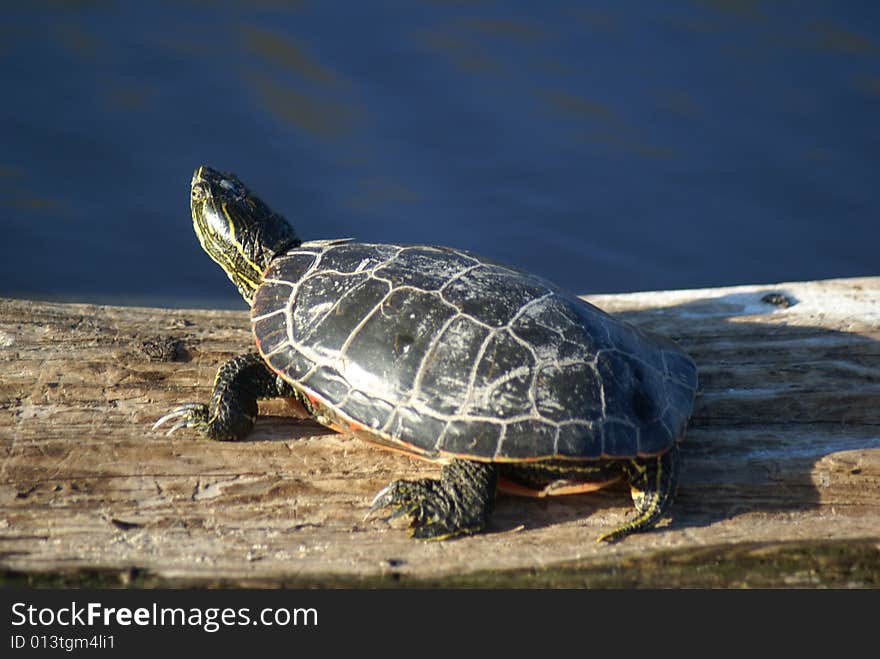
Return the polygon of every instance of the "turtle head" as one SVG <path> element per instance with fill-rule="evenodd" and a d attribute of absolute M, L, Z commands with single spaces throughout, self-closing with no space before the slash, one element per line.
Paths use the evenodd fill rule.
<path fill-rule="evenodd" d="M 274 212 L 260 199 L 251 193 L 235 175 L 216 171 L 205 166 L 198 166 L 193 176 L 191 186 L 191 206 L 194 229 L 202 247 L 214 261 L 222 267 L 247 302 L 251 304 L 255 291 L 262 282 L 264 271 L 275 255 L 301 243 L 292 228 L 282 216 Z"/>

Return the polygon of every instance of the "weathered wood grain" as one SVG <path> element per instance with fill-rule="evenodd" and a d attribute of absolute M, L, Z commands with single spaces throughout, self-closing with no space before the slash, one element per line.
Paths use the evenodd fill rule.
<path fill-rule="evenodd" d="M 210 443 L 184 431 L 169 437 L 149 429 L 153 421 L 179 402 L 207 399 L 216 366 L 252 345 L 246 312 L 150 309 L 0 300 L 0 565 L 5 580 L 71 584 L 92 583 L 272 585 L 739 586 L 880 586 L 880 277 L 803 283 L 588 297 L 592 302 L 630 321 L 671 336 L 695 356 L 702 385 L 683 454 L 685 460 L 678 500 L 667 524 L 610 546 L 594 544 L 595 535 L 621 521 L 631 510 L 627 492 L 617 489 L 586 495 L 537 500 L 500 496 L 490 532 L 454 541 L 428 543 L 409 539 L 403 525 L 362 520 L 371 496 L 391 479 L 434 474 L 435 467 L 325 431 L 312 422 L 297 420 L 283 401 L 267 402 L 253 437 L 241 443 Z M 774 291 L 786 299 L 761 300 Z"/>

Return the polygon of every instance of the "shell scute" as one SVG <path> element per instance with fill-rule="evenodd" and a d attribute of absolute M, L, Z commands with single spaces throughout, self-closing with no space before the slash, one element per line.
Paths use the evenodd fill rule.
<path fill-rule="evenodd" d="M 421 442 L 423 448 L 432 452 L 436 449 L 434 445 L 443 434 L 448 422 L 418 410 L 411 406 L 400 406 L 394 413 L 387 427 L 387 433 L 393 440 L 412 442 L 411 438 L 418 437 L 434 438 L 432 442 Z"/>
<path fill-rule="evenodd" d="M 529 394 L 531 389 L 535 362 L 533 354 L 527 346 L 517 341 L 505 330 L 492 335 L 482 355 L 477 364 L 472 383 L 466 392 L 467 403 L 463 410 L 463 415 L 478 416 L 487 416 L 499 419 L 506 419 L 533 413 L 534 408 Z"/>
<path fill-rule="evenodd" d="M 425 291 L 437 291 L 447 284 L 450 280 L 476 264 L 475 259 L 464 255 L 428 247 L 405 247 L 397 256 L 376 269 L 375 275 L 390 281 L 393 286 L 412 286 Z"/>
<path fill-rule="evenodd" d="M 457 316 L 438 334 L 431 350 L 424 359 L 415 399 L 424 405 L 432 407 L 442 414 L 454 414 L 459 411 L 465 400 L 462 393 L 468 389 L 475 358 L 489 333 L 488 329 L 467 317 Z"/>
<path fill-rule="evenodd" d="M 556 439 L 558 432 L 558 427 L 536 419 L 530 419 L 521 421 L 512 422 L 506 425 L 502 446 L 503 456 L 507 458 L 519 458 L 523 459 L 531 457 L 556 454 Z"/>
<path fill-rule="evenodd" d="M 320 258 L 315 267 L 321 271 L 330 271 L 342 273 L 369 273 L 392 259 L 401 251 L 401 247 L 393 245 L 372 245 L 357 243 L 346 242 L 325 247 L 320 253 Z"/>
<path fill-rule="evenodd" d="M 412 396 L 416 377 L 424 357 L 444 323 L 455 313 L 436 296 L 427 295 L 407 288 L 394 289 L 372 312 L 363 324 L 355 328 L 341 356 L 342 371 L 353 387 L 373 393 L 387 400 L 407 400 Z"/>
<path fill-rule="evenodd" d="M 536 278 L 522 275 L 506 269 L 488 265 L 481 265 L 451 280 L 443 290 L 443 298 L 462 312 L 471 316 L 490 326 L 501 327 L 510 323 L 526 304 L 549 293 L 547 284 Z"/>
<path fill-rule="evenodd" d="M 635 455 L 634 447 L 638 445 L 638 431 L 635 426 L 630 423 L 621 421 L 616 419 L 607 419 L 602 426 L 602 454 L 606 456 L 623 458 Z"/>
<path fill-rule="evenodd" d="M 391 287 L 385 282 L 364 276 L 348 276 L 344 279 L 349 283 L 346 293 L 333 302 L 318 289 L 313 295 L 308 285 L 314 280 L 319 284 L 327 279 L 317 277 L 303 282 L 303 297 L 297 296 L 294 301 L 290 330 L 293 341 L 319 356 L 334 357 L 351 338 L 353 329 L 369 310 L 377 308 L 389 293 Z"/>
<path fill-rule="evenodd" d="M 580 422 L 576 423 L 566 423 L 560 425 L 557 440 L 557 455 L 568 457 L 581 457 L 587 459 L 597 459 L 601 457 L 603 448 L 601 433 L 597 431 L 597 426 L 590 423 Z"/>
<path fill-rule="evenodd" d="M 498 449 L 502 428 L 499 424 L 488 421 L 468 421 L 463 420 L 450 422 L 442 436 L 439 448 L 452 454 L 467 455 L 492 456 Z"/>
<path fill-rule="evenodd" d="M 600 419 L 603 413 L 602 396 L 602 386 L 597 371 L 591 363 L 574 361 L 562 364 L 553 363 L 540 367 L 535 383 L 535 405 L 540 415 L 554 421 L 588 420 L 593 421 Z"/>

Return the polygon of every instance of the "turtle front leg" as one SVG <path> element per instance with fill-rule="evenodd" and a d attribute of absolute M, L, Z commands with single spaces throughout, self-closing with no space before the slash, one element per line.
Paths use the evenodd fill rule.
<path fill-rule="evenodd" d="M 678 447 L 674 445 L 671 450 L 657 457 L 630 460 L 623 468 L 625 476 L 630 485 L 632 497 L 637 513 L 636 517 L 597 538 L 597 542 L 618 540 L 632 533 L 643 531 L 652 528 L 671 505 L 677 489 L 680 461 Z"/>
<path fill-rule="evenodd" d="M 258 399 L 295 396 L 296 392 L 291 386 L 270 369 L 259 353 L 247 353 L 229 360 L 219 368 L 215 377 L 212 396 L 209 404 L 199 403 L 188 403 L 181 405 L 162 417 L 153 426 L 153 430 L 172 420 L 176 421 L 166 434 L 170 434 L 182 427 L 192 428 L 211 439 L 223 441 L 234 441 L 242 439 L 253 429 L 258 413 Z"/>
<path fill-rule="evenodd" d="M 493 507 L 496 491 L 498 472 L 496 465 L 472 461 L 456 459 L 441 468 L 441 479 L 395 480 L 377 494 L 365 518 L 377 510 L 387 506 L 394 510 L 387 520 L 407 513 L 412 517 L 412 536 L 416 538 L 440 540 L 456 536 L 474 534 L 485 528 Z"/>

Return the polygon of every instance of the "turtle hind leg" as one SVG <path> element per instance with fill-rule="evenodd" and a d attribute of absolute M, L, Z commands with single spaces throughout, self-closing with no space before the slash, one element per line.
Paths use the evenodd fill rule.
<path fill-rule="evenodd" d="M 442 467 L 440 479 L 395 480 L 377 494 L 366 516 L 383 507 L 391 508 L 392 512 L 388 519 L 406 514 L 412 518 L 412 537 L 436 540 L 477 533 L 487 526 L 495 498 L 498 473 L 496 465 L 473 461 L 457 459 Z"/>
<path fill-rule="evenodd" d="M 183 427 L 189 427 L 214 440 L 233 441 L 243 439 L 254 427 L 258 410 L 257 399 L 297 395 L 294 389 L 272 371 L 258 353 L 246 353 L 229 360 L 218 369 L 214 382 L 212 395 L 209 403 L 186 403 L 177 407 L 161 418 L 153 425 L 154 430 L 168 421 L 175 421 L 167 435 Z"/>
<path fill-rule="evenodd" d="M 633 500 L 637 514 L 634 518 L 598 537 L 597 542 L 618 540 L 632 533 L 643 531 L 652 528 L 671 505 L 677 488 L 680 461 L 678 447 L 674 445 L 669 451 L 657 457 L 633 459 L 624 465 L 625 476 L 630 485 Z"/>

